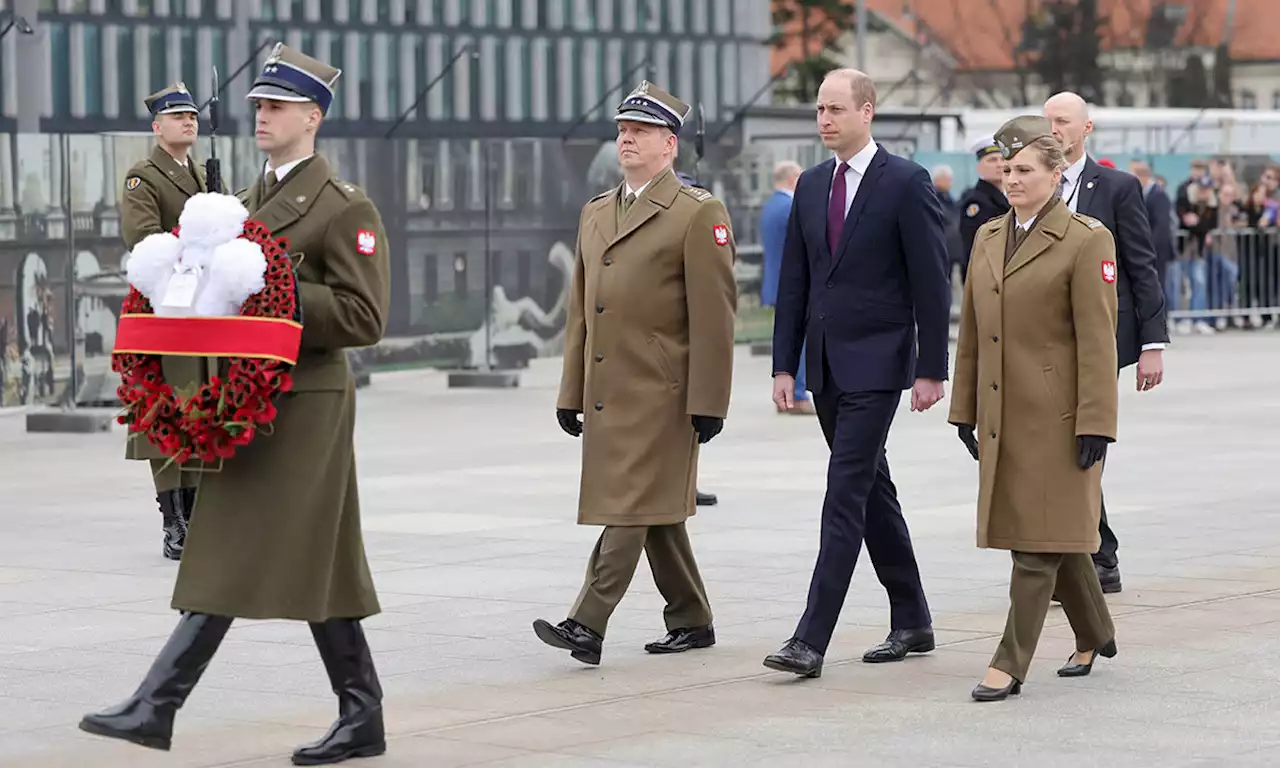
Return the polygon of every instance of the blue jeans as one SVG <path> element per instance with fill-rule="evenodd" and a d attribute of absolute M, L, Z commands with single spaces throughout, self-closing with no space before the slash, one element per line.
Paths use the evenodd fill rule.
<path fill-rule="evenodd" d="M 794 399 L 797 401 L 805 401 L 809 399 L 809 395 L 807 390 L 806 371 L 807 339 L 802 346 L 800 361 L 795 379 L 795 386 Z"/>
<path fill-rule="evenodd" d="M 1190 302 L 1187 308 L 1190 312 L 1208 309 L 1207 297 L 1206 262 L 1201 257 L 1191 259 L 1176 259 L 1169 262 L 1167 271 L 1165 288 L 1167 305 L 1171 310 L 1181 307 L 1181 297 L 1182 281 L 1185 274 L 1190 286 Z M 1198 316 L 1197 320 L 1204 319 Z"/>
<path fill-rule="evenodd" d="M 1218 252 L 1214 251 L 1209 253 L 1208 266 L 1208 281 L 1210 309 L 1231 309 L 1235 302 L 1238 290 L 1239 264 Z"/>

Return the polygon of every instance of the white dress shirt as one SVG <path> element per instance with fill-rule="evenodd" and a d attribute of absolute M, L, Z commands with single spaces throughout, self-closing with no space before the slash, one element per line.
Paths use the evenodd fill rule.
<path fill-rule="evenodd" d="M 867 144 L 847 161 L 849 166 L 845 173 L 846 184 L 845 203 L 844 208 L 846 217 L 856 195 L 861 181 L 865 175 L 868 168 L 878 149 L 874 139 L 869 137 Z M 841 160 L 837 155 L 833 178 L 839 170 Z"/>
<path fill-rule="evenodd" d="M 1087 159 L 1087 154 L 1083 154 L 1080 159 L 1073 163 L 1064 171 L 1062 176 L 1064 183 L 1062 190 L 1062 197 L 1072 212 L 1078 211 L 1080 181 Z"/>
<path fill-rule="evenodd" d="M 307 156 L 284 164 L 277 169 L 272 169 L 268 164 L 264 164 L 263 176 L 265 181 L 268 174 L 274 170 L 277 178 L 277 182 L 283 181 L 293 169 L 306 160 L 314 155 Z"/>

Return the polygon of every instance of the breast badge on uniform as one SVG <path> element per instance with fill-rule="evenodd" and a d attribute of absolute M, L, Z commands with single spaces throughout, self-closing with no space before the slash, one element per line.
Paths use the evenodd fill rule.
<path fill-rule="evenodd" d="M 357 250 L 360 254 L 368 256 L 373 255 L 376 249 L 376 235 L 371 231 L 362 229 L 357 232 Z"/>
<path fill-rule="evenodd" d="M 1102 264 L 1102 277 L 1105 282 L 1110 284 L 1116 282 L 1116 265 L 1114 261 L 1104 261 Z"/>
<path fill-rule="evenodd" d="M 975 216 L 979 213 L 980 209 L 979 204 L 975 203 L 971 203 L 966 209 L 965 213 L 967 217 L 971 217 Z"/>
<path fill-rule="evenodd" d="M 713 234 L 716 244 L 720 246 L 726 246 L 729 240 L 729 231 L 727 226 L 722 224 L 718 224 L 713 227 Z"/>
<path fill-rule="evenodd" d="M 128 191 L 134 191 L 140 184 L 142 179 L 138 176 L 131 176 L 126 179 L 125 186 Z"/>

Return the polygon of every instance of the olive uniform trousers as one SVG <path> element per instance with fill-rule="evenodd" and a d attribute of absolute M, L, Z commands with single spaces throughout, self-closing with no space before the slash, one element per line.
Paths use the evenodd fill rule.
<path fill-rule="evenodd" d="M 1002 671 L 1019 681 L 1025 681 L 1055 589 L 1076 639 L 1076 651 L 1096 650 L 1115 638 L 1115 631 L 1090 553 L 1029 553 L 1013 551 L 1013 566 L 1010 587 L 1010 607 L 1003 637 L 989 666 Z"/>
<path fill-rule="evenodd" d="M 668 630 L 708 626 L 713 621 L 705 588 L 700 576 L 684 522 L 672 525 L 646 526 L 605 526 L 588 561 L 584 585 L 568 617 L 603 637 L 610 617 L 629 587 L 642 552 L 646 554 L 655 583 L 666 602 L 664 618 Z"/>

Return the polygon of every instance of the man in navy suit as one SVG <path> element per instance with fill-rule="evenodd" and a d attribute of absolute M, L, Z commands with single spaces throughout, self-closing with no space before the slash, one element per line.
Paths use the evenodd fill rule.
<path fill-rule="evenodd" d="M 763 662 L 766 667 L 807 677 L 818 677 L 847 592 L 864 538 L 876 573 L 889 596 L 892 621 L 887 641 L 863 654 L 866 662 L 894 661 L 935 648 L 931 620 L 907 526 L 889 473 L 884 444 L 904 390 L 911 389 L 911 410 L 925 411 L 943 398 L 948 371 L 948 337 L 951 295 L 943 211 L 926 169 L 890 154 L 870 137 L 876 97 L 873 81 L 862 72 L 844 69 L 828 74 L 817 93 L 817 122 L 822 141 L 836 156 L 802 173 L 797 185 L 782 262 L 773 343 L 774 401 L 783 408 L 794 407 L 794 380 L 804 339 L 811 343 L 805 362 L 819 420 L 831 452 L 821 526 L 820 547 L 804 612 L 793 638 Z"/>
<path fill-rule="evenodd" d="M 1176 257 L 1176 228 L 1173 203 L 1164 187 L 1155 180 L 1151 167 L 1146 161 L 1134 160 L 1129 163 L 1129 171 L 1140 183 L 1150 226 L 1152 233 L 1152 240 L 1156 258 L 1156 269 L 1160 286 L 1165 286 L 1168 263 Z"/>
<path fill-rule="evenodd" d="M 1136 363 L 1136 388 L 1140 393 L 1153 389 L 1163 381 L 1163 350 L 1169 341 L 1165 312 L 1165 294 L 1157 272 L 1157 254 L 1141 185 L 1131 174 L 1100 165 L 1088 155 L 1084 146 L 1093 126 L 1086 101 L 1076 93 L 1062 92 L 1047 99 L 1042 112 L 1052 123 L 1054 134 L 1062 144 L 1069 167 L 1063 172 L 1061 195 L 1071 210 L 1097 219 L 1114 235 L 1116 245 L 1118 310 L 1117 319 L 1117 341 L 1119 370 Z M 1093 559 L 1104 594 L 1119 593 L 1122 587 L 1117 554 L 1118 540 L 1109 524 L 1104 500 L 1099 525 L 1101 544 Z"/>
<path fill-rule="evenodd" d="M 758 229 L 763 253 L 763 271 L 761 285 L 761 306 L 776 306 L 783 252 L 796 183 L 803 169 L 794 161 L 782 161 L 775 166 L 774 172 L 775 192 L 766 200 L 761 210 Z M 795 408 L 788 410 L 778 406 L 779 413 L 810 414 L 816 413 L 809 399 L 803 362 L 805 350 L 802 345 L 800 364 L 795 381 Z"/>

